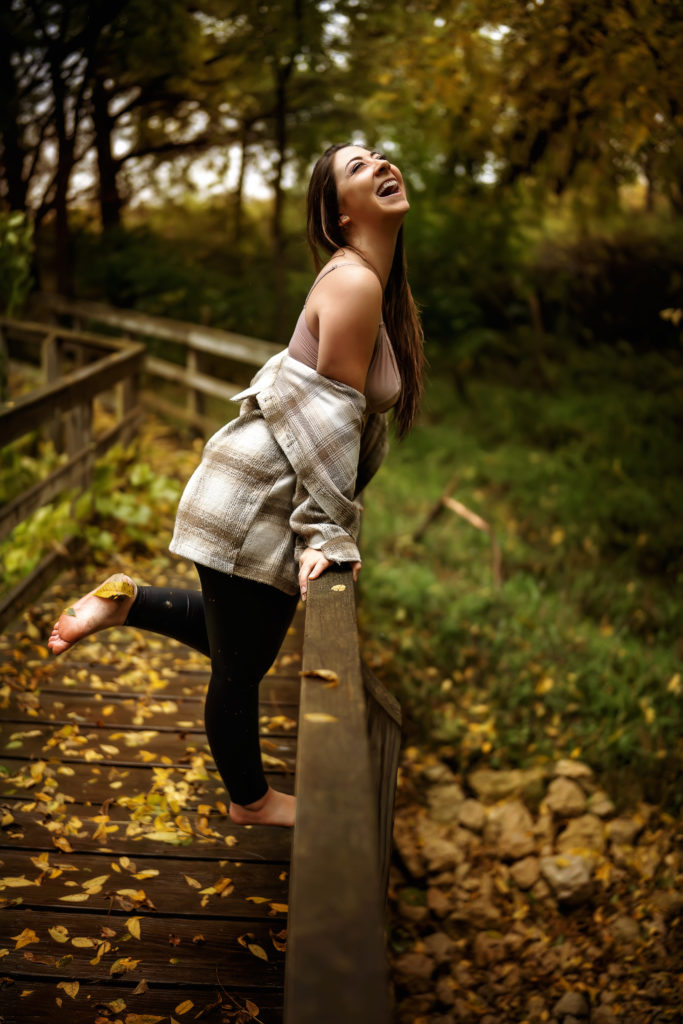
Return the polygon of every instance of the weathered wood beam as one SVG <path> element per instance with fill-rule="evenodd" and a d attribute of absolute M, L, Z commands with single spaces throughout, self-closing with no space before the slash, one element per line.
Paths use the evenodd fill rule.
<path fill-rule="evenodd" d="M 242 390 L 244 386 L 222 381 L 208 375 L 153 357 L 148 356 L 145 361 L 145 371 L 149 374 L 171 381 L 182 384 L 184 387 L 193 388 L 206 394 L 228 401 Z"/>
<path fill-rule="evenodd" d="M 87 402 L 100 392 L 108 389 L 127 377 L 141 372 L 143 368 L 144 345 L 130 343 L 126 349 L 115 353 L 70 373 L 56 381 L 4 405 L 0 410 L 0 445 L 4 445 L 53 419 L 55 412 L 69 410 L 76 406 Z"/>
<path fill-rule="evenodd" d="M 147 315 L 137 311 L 123 310 L 92 302 L 72 302 L 55 295 L 42 295 L 41 302 L 54 312 L 82 317 L 88 320 L 108 325 L 136 336 L 152 337 L 176 342 L 202 351 L 259 367 L 283 347 L 274 343 L 214 328 L 203 327 L 196 324 Z"/>
<path fill-rule="evenodd" d="M 297 817 L 293 840 L 289 940 L 286 969 L 285 1024 L 387 1024 L 391 1018 L 378 858 L 377 811 L 366 729 L 366 708 L 357 633 L 354 588 L 350 571 L 329 572 L 309 585 L 305 632 L 296 783 Z M 335 674 L 332 678 L 315 674 L 320 668 Z"/>

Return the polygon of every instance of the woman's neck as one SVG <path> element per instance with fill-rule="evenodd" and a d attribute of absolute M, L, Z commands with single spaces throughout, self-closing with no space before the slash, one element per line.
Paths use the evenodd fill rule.
<path fill-rule="evenodd" d="M 387 283 L 393 262 L 397 239 L 400 225 L 397 225 L 395 232 L 387 233 L 385 226 L 383 231 L 374 231 L 367 226 L 360 230 L 350 232 L 347 247 L 340 251 L 357 255 L 374 269 L 380 278 L 384 289 Z"/>

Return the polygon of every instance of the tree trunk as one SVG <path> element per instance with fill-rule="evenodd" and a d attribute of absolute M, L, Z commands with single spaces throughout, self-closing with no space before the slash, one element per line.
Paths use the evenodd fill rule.
<path fill-rule="evenodd" d="M 93 84 L 93 118 L 99 177 L 99 199 L 102 229 L 106 230 L 120 226 L 122 203 L 117 184 L 117 164 L 113 157 L 111 141 L 113 122 L 108 110 L 108 97 L 102 78 L 96 77 Z"/>
<path fill-rule="evenodd" d="M 9 32 L 0 31 L 0 136 L 2 143 L 2 160 L 7 189 L 7 199 L 10 209 L 24 211 L 26 206 L 27 184 L 23 176 L 25 150 L 22 144 L 23 133 L 18 122 L 19 106 L 17 85 L 11 58 L 14 50 Z"/>
<path fill-rule="evenodd" d="M 275 174 L 273 181 L 274 200 L 272 226 L 273 244 L 275 304 L 273 331 L 273 337 L 278 342 L 284 342 L 288 324 L 287 315 L 286 260 L 286 243 L 283 224 L 284 198 L 282 179 L 286 157 L 287 135 L 287 86 L 293 65 L 291 59 L 287 64 L 276 68 L 275 140 L 277 155 Z"/>
<path fill-rule="evenodd" d="M 243 192 L 246 167 L 246 155 L 248 131 L 247 124 L 242 126 L 240 138 L 240 145 L 239 168 L 236 186 L 232 196 L 233 210 L 232 232 L 233 236 L 233 242 L 238 245 L 241 237 L 243 222 Z"/>

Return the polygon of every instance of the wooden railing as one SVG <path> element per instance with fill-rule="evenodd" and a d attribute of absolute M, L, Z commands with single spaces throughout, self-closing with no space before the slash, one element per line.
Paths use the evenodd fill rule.
<path fill-rule="evenodd" d="M 350 571 L 330 571 L 309 584 L 300 701 L 296 782 L 297 818 L 292 851 L 288 952 L 286 961 L 285 1024 L 388 1024 L 391 1014 L 383 922 L 391 845 L 394 800 L 401 730 L 399 704 L 361 662 L 357 630 L 354 585 Z"/>
<path fill-rule="evenodd" d="M 57 469 L 6 504 L 0 511 L 0 538 L 5 536 L 19 523 L 65 490 L 76 487 L 82 490 L 88 486 L 95 461 L 117 442 L 127 443 L 132 437 L 140 417 L 137 381 L 143 367 L 144 346 L 69 330 L 44 324 L 0 318 L 0 342 L 7 358 L 17 346 L 37 354 L 42 370 L 43 384 L 25 395 L 7 401 L 0 408 L 0 447 L 41 429 L 68 458 Z M 79 546 L 79 538 L 75 535 L 62 543 L 63 550 L 50 553 L 11 590 L 0 599 L 0 628 L 38 595 Z M 96 397 L 115 388 L 116 425 L 97 437 L 93 433 L 93 402 Z"/>
<path fill-rule="evenodd" d="M 153 339 L 170 342 L 184 352 L 184 365 L 147 353 L 144 369 L 147 377 L 160 379 L 180 388 L 183 397 L 180 402 L 174 402 L 147 387 L 143 393 L 144 404 L 165 416 L 187 423 L 206 433 L 212 431 L 237 411 L 229 402 L 246 384 L 255 371 L 282 347 L 276 344 L 227 331 L 111 307 L 99 303 L 70 301 L 56 295 L 41 295 L 40 304 L 51 313 L 70 317 L 75 327 L 90 324 L 116 329 L 117 334 L 139 339 Z M 207 401 L 209 397 L 220 400 L 221 415 L 207 415 Z M 220 366 L 220 376 L 208 372 L 216 360 Z M 240 374 L 241 380 L 233 383 L 230 378 Z"/>

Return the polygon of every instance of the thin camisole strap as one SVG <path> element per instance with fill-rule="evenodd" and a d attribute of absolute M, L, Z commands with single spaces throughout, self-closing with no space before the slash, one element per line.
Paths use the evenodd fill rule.
<path fill-rule="evenodd" d="M 307 295 L 304 304 L 304 308 L 310 295 L 314 289 L 326 275 L 339 267 L 351 266 L 358 267 L 363 265 L 355 262 L 346 260 L 348 261 L 339 261 L 326 266 L 314 282 Z M 378 273 L 372 266 L 368 265 L 367 268 L 373 272 L 380 282 L 380 285 L 383 285 L 381 279 Z"/>

